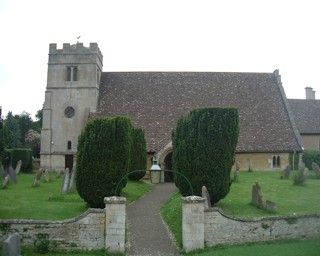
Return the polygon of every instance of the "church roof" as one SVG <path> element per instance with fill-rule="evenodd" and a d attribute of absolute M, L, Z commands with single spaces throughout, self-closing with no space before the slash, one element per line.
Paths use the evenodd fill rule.
<path fill-rule="evenodd" d="M 320 134 L 320 100 L 316 100 L 296 99 L 288 99 L 289 104 L 292 111 L 295 122 L 300 133 L 301 134 Z"/>
<path fill-rule="evenodd" d="M 221 72 L 103 72 L 101 78 L 99 96 L 99 100 L 96 113 L 91 116 L 111 116 L 124 115 L 130 117 L 134 126 L 144 129 L 149 152 L 157 152 L 167 145 L 171 140 L 171 134 L 180 116 L 188 113 L 195 108 L 210 107 L 235 107 L 239 109 L 240 119 L 240 133 L 236 152 L 284 152 L 301 151 L 300 137 L 296 130 L 288 111 L 288 105 L 281 84 L 277 79 L 277 75 L 273 73 L 243 73 Z"/>

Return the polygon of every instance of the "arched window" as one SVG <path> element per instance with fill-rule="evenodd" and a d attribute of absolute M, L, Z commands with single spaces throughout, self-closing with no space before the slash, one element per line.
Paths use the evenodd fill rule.
<path fill-rule="evenodd" d="M 67 70 L 66 81 L 77 81 L 78 79 L 78 67 L 74 66 L 73 67 L 69 66 L 68 68 L 67 66 Z"/>
<path fill-rule="evenodd" d="M 281 165 L 281 160 L 279 155 L 274 155 L 272 158 L 273 169 L 274 168 L 279 168 Z"/>
<path fill-rule="evenodd" d="M 72 145 L 71 141 L 68 141 L 67 144 L 67 149 L 70 150 L 72 149 Z"/>

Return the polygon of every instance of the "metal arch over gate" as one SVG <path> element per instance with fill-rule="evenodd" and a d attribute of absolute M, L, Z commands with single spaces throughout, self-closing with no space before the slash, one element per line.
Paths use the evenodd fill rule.
<path fill-rule="evenodd" d="M 194 195 L 194 191 L 192 186 L 190 182 L 187 177 L 183 174 L 177 171 L 173 170 L 164 170 L 166 169 L 160 171 L 165 171 L 169 172 L 176 173 L 182 176 L 187 182 L 191 191 L 191 195 L 193 196 Z M 129 176 L 130 174 L 143 171 L 147 171 L 145 170 L 134 170 L 136 171 L 132 171 L 128 173 L 124 176 L 121 179 L 118 183 L 116 187 L 114 195 L 117 196 L 118 196 L 118 191 L 119 187 L 123 180 Z"/>

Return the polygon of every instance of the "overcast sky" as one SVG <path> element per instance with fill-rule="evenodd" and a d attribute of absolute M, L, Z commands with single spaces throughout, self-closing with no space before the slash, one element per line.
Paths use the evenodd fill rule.
<path fill-rule="evenodd" d="M 316 0 L 265 0 L 193 0 L 110 0 L 0 0 L 0 22 L 1 26 L 0 55 L 0 106 L 2 106 L 4 117 L 9 110 L 16 114 L 20 114 L 24 111 L 30 113 L 33 119 L 37 111 L 42 108 L 46 83 L 49 43 L 57 43 L 60 49 L 63 43 L 77 43 L 76 37 L 81 36 L 80 40 L 86 47 L 91 42 L 97 42 L 104 57 L 104 71 L 189 71 L 272 72 L 279 69 L 285 91 L 288 98 L 305 98 L 305 87 L 312 87 L 316 92 L 316 99 L 320 94 L 320 1 Z"/>

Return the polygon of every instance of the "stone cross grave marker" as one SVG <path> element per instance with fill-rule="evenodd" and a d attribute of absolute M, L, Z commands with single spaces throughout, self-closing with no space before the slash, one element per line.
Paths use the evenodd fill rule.
<path fill-rule="evenodd" d="M 262 199 L 261 188 L 258 182 L 256 182 L 255 185 L 252 186 L 252 202 L 251 200 L 252 204 L 253 204 L 259 207 L 260 208 L 264 208 L 263 200 Z"/>
<path fill-rule="evenodd" d="M 209 194 L 206 187 L 204 186 L 202 186 L 202 196 L 205 200 L 205 209 L 210 209 L 211 207 L 210 195 Z"/>
<path fill-rule="evenodd" d="M 291 169 L 291 165 L 287 165 L 287 166 L 284 171 L 284 179 L 290 179 Z"/>
<path fill-rule="evenodd" d="M 2 255 L 5 256 L 20 256 L 21 254 L 20 237 L 18 233 L 13 233 L 15 234 L 9 235 L 9 236 L 3 243 Z"/>
<path fill-rule="evenodd" d="M 16 174 L 19 174 L 22 164 L 22 160 L 19 160 L 16 166 L 15 171 Z"/>
<path fill-rule="evenodd" d="M 41 167 L 37 172 L 35 176 L 35 178 L 32 186 L 35 187 L 40 185 L 40 180 L 43 173 L 43 169 Z"/>

